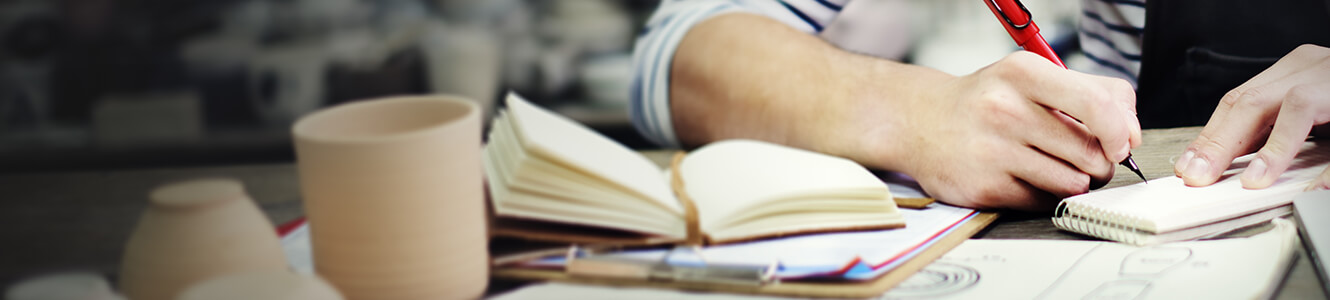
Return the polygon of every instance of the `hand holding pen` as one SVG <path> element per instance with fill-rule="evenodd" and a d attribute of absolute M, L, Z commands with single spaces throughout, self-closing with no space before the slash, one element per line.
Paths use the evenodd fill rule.
<path fill-rule="evenodd" d="M 1067 68 L 1054 52 L 1051 47 L 1039 33 L 1039 29 L 1032 19 L 1032 15 L 1024 5 L 1017 0 L 984 0 L 985 3 L 1001 22 L 1004 28 L 1018 45 L 1027 51 L 1035 53 L 1049 60 L 1060 67 Z M 1118 153 L 1109 148 L 1114 144 L 1112 140 L 1100 140 L 1106 154 L 1113 160 L 1126 167 L 1137 175 L 1143 180 L 1147 180 L 1128 152 L 1123 160 L 1111 157 Z M 1136 131 L 1139 132 L 1139 123 L 1135 121 Z M 1129 143 L 1127 147 L 1135 144 Z"/>

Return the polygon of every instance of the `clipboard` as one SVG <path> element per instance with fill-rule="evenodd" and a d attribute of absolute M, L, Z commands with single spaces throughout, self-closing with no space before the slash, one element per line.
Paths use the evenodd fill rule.
<path fill-rule="evenodd" d="M 702 281 L 673 281 L 618 277 L 597 277 L 572 275 L 560 269 L 540 269 L 505 267 L 497 267 L 491 271 L 491 277 L 524 281 L 552 281 L 598 285 L 689 290 L 694 291 L 771 295 L 803 297 L 864 298 L 879 296 L 905 280 L 996 220 L 998 212 L 978 212 L 976 215 L 947 234 L 938 238 L 928 247 L 897 267 L 874 279 L 862 281 L 814 281 L 810 282 L 798 281 L 775 282 L 764 284 L 754 284 L 724 280 Z"/>

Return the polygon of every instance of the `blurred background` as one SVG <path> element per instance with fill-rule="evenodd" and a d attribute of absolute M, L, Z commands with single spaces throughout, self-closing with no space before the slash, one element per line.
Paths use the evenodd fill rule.
<path fill-rule="evenodd" d="M 652 147 L 631 128 L 627 112 L 632 43 L 659 1 L 559 0 L 0 0 L 0 172 L 100 169 L 276 162 L 293 160 L 288 126 L 298 117 L 321 107 L 378 96 L 436 93 L 460 94 L 482 103 L 491 114 L 498 99 L 509 90 L 577 120 L 633 148 Z M 936 67 L 955 74 L 968 73 L 1016 49 L 980 0 L 879 0 L 893 4 L 881 14 L 884 19 L 903 20 L 896 31 L 882 34 L 883 41 L 905 43 L 907 51 L 897 59 Z M 1050 41 L 1065 54 L 1075 51 L 1074 26 L 1079 10 L 1078 1 L 1025 0 Z"/>

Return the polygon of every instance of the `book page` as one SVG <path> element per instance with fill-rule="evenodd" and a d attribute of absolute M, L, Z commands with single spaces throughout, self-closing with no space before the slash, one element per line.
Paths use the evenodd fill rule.
<path fill-rule="evenodd" d="M 606 182 L 623 187 L 630 191 L 639 193 L 646 199 L 655 204 L 681 215 L 683 211 L 666 182 L 660 176 L 662 170 L 646 158 L 626 147 L 613 141 L 574 121 L 562 116 L 545 110 L 527 102 L 514 94 L 508 94 L 507 103 L 516 131 L 529 151 L 558 162 L 563 166 L 586 173 Z"/>
<path fill-rule="evenodd" d="M 1185 185 L 1180 177 L 1171 177 L 1154 179 L 1144 183 L 1093 192 L 1072 197 L 1065 200 L 1069 210 L 1088 211 L 1092 219 L 1098 212 L 1105 221 L 1126 220 L 1125 225 L 1156 233 L 1168 232 L 1224 220 L 1291 203 L 1293 196 L 1304 190 L 1309 182 L 1330 164 L 1330 146 L 1318 146 L 1310 141 L 1303 148 L 1292 165 L 1270 188 L 1252 190 L 1243 188 L 1239 176 L 1254 155 L 1237 158 L 1216 184 L 1204 187 L 1190 187 Z"/>
<path fill-rule="evenodd" d="M 897 211 L 885 184 L 863 167 L 847 159 L 768 143 L 748 140 L 728 140 L 710 144 L 689 154 L 681 164 L 680 169 L 686 190 L 697 206 L 703 231 L 715 235 L 717 231 L 736 226 L 741 222 L 763 222 L 763 218 L 779 222 L 755 225 L 751 230 L 776 230 L 780 226 L 792 228 L 800 226 L 799 217 L 834 219 L 846 224 L 890 221 Z M 823 223 L 810 220 L 806 224 Z M 774 220 L 787 216 L 787 220 Z"/>

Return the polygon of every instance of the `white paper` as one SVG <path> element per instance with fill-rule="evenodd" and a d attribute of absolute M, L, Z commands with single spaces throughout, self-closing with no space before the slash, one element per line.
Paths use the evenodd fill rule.
<path fill-rule="evenodd" d="M 1242 299 L 1267 298 L 1290 266 L 1296 243 L 1296 228 L 1285 220 L 1276 220 L 1276 226 L 1271 231 L 1247 238 L 1173 243 L 1154 247 L 1134 247 L 1115 243 L 1092 241 L 1025 240 L 969 240 L 879 299 Z M 580 285 L 563 283 L 547 283 L 533 285 L 491 298 L 503 300 L 546 299 L 625 299 L 642 300 L 665 299 L 793 299 L 768 296 L 713 293 L 658 289 Z"/>
<path fill-rule="evenodd" d="M 532 300 L 565 299 L 593 300 L 597 299 L 614 300 L 673 300 L 677 299 L 730 300 L 792 299 L 781 297 L 754 295 L 731 294 L 646 288 L 598 286 L 563 283 L 542 283 L 529 286 L 490 298 L 492 300 Z"/>
<path fill-rule="evenodd" d="M 1287 271 L 1296 247 L 1296 229 L 1288 220 L 1276 219 L 1274 228 L 1267 232 L 1247 238 L 1170 243 L 1152 247 L 1137 247 L 1116 243 L 1089 241 L 1024 240 L 969 240 L 884 295 L 882 299 L 1241 299 L 1266 298 Z"/>
<path fill-rule="evenodd" d="M 312 250 L 312 246 L 309 233 L 309 225 L 302 220 L 302 224 L 284 235 L 281 240 L 282 246 L 289 263 L 296 272 L 303 274 L 315 274 L 313 263 Z"/>

